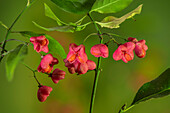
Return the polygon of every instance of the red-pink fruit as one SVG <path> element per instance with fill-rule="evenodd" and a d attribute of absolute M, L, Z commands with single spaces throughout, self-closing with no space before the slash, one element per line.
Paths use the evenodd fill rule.
<path fill-rule="evenodd" d="M 76 67 L 76 72 L 79 74 L 84 74 L 88 71 L 88 67 L 87 63 L 79 63 L 77 69 Z"/>
<path fill-rule="evenodd" d="M 141 41 L 136 42 L 135 47 L 135 54 L 140 58 L 141 58 L 145 57 L 146 53 L 146 51 L 148 48 L 146 44 L 144 43 L 147 41 L 143 40 L 139 40 Z"/>
<path fill-rule="evenodd" d="M 88 70 L 94 70 L 96 67 L 96 63 L 94 61 L 88 60 L 86 61 L 88 62 L 86 62 L 88 66 Z"/>
<path fill-rule="evenodd" d="M 127 39 L 135 44 L 135 54 L 140 58 L 141 58 L 145 57 L 147 49 L 148 49 L 147 45 L 145 43 L 147 42 L 145 40 L 141 40 L 139 41 L 135 38 L 130 37 Z"/>
<path fill-rule="evenodd" d="M 135 43 L 139 41 L 135 38 L 131 37 L 130 37 L 129 36 L 128 41 L 134 42 Z"/>
<path fill-rule="evenodd" d="M 58 80 L 64 79 L 66 72 L 57 68 L 53 71 L 53 72 L 51 76 L 51 78 L 54 83 L 58 83 L 60 81 Z"/>
<path fill-rule="evenodd" d="M 133 60 L 134 56 L 133 49 L 134 51 L 135 45 L 133 42 L 128 42 L 124 44 L 119 46 L 117 50 L 113 53 L 113 59 L 117 61 L 117 60 L 121 60 L 121 59 L 126 63 L 131 60 Z"/>
<path fill-rule="evenodd" d="M 37 69 L 39 73 L 40 72 L 45 73 L 49 73 L 53 70 L 53 66 L 56 64 L 58 64 L 58 59 L 53 57 L 52 54 L 48 54 L 44 56 L 41 61 Z"/>
<path fill-rule="evenodd" d="M 37 93 L 38 100 L 41 102 L 44 102 L 47 98 L 52 90 L 52 88 L 47 86 L 40 86 Z"/>
<path fill-rule="evenodd" d="M 98 45 L 94 45 L 91 49 L 90 51 L 92 55 L 94 55 L 96 57 L 100 57 L 107 58 L 109 54 L 109 52 L 108 47 L 104 44 L 96 44 Z"/>
<path fill-rule="evenodd" d="M 35 49 L 38 53 L 42 51 L 46 53 L 48 53 L 49 50 L 48 47 L 49 42 L 48 39 L 47 40 L 45 36 L 39 36 L 37 37 L 32 37 L 30 38 L 30 42 L 33 43 L 34 47 L 34 51 Z"/>
<path fill-rule="evenodd" d="M 87 60 L 88 59 L 86 54 L 85 51 L 85 46 L 81 44 L 82 45 L 77 46 L 75 43 L 71 43 L 69 47 L 69 52 L 66 59 L 68 59 L 66 60 L 70 62 L 71 63 L 75 63 L 73 62 L 77 61 L 81 63 L 85 63 Z"/>

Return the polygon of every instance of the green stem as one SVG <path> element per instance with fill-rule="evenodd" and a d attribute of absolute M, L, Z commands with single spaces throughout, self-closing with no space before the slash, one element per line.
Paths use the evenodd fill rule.
<path fill-rule="evenodd" d="M 111 33 L 105 33 L 101 34 L 104 35 L 113 36 L 111 35 L 118 37 L 123 40 L 125 41 L 129 41 L 128 40 L 124 38 L 119 35 Z"/>
<path fill-rule="evenodd" d="M 23 65 L 33 72 L 37 72 L 34 70 L 30 67 L 24 63 L 22 62 Z"/>
<path fill-rule="evenodd" d="M 100 71 L 101 57 L 98 58 L 97 67 L 95 72 L 95 76 L 93 86 L 91 97 L 91 99 L 89 113 L 93 113 L 94 102 L 96 93 L 97 86 L 100 73 L 101 69 Z M 100 44 L 103 43 L 103 39 L 102 34 L 96 23 L 90 14 L 89 12 L 88 14 L 87 14 L 93 23 L 99 35 L 100 40 Z"/>
<path fill-rule="evenodd" d="M 8 30 L 9 29 L 5 24 L 0 21 L 0 23 L 4 28 Z"/>
<path fill-rule="evenodd" d="M 93 34 L 89 34 L 84 40 L 83 43 L 85 43 L 85 42 L 90 36 L 95 35 L 99 35 L 96 33 L 91 33 Z"/>
<path fill-rule="evenodd" d="M 103 39 L 101 35 L 102 35 L 102 34 L 96 23 L 92 17 L 90 13 L 87 14 L 93 23 L 99 35 L 100 40 L 101 38 L 100 43 L 103 43 Z"/>
<path fill-rule="evenodd" d="M 118 45 L 119 47 L 120 44 L 114 39 L 116 38 L 113 38 L 110 34 L 109 36 L 111 39 L 105 44 L 107 45 L 112 41 Z"/>
<path fill-rule="evenodd" d="M 35 72 L 33 72 L 34 76 L 35 79 L 38 84 L 38 87 L 42 86 L 38 80 L 35 74 Z"/>
<path fill-rule="evenodd" d="M 8 37 L 11 32 L 12 29 L 15 24 L 25 11 L 25 10 L 31 6 L 34 2 L 32 2 L 32 3 L 28 5 L 28 3 L 26 6 L 17 17 L 9 28 L 8 30 L 7 28 L 7 32 L 5 36 L 4 42 L 3 42 L 1 54 L 3 54 L 5 51 L 5 47 L 7 42 L 6 41 Z M 1 62 L 4 56 L 1 56 L 0 58 L 0 62 Z M 29 2 L 29 1 L 28 0 L 28 2 Z"/>
<path fill-rule="evenodd" d="M 22 63 L 23 65 L 33 72 L 34 77 L 36 81 L 38 84 L 38 86 L 42 86 L 41 85 L 37 78 L 35 74 L 35 72 L 36 72 L 38 71 L 34 70 L 30 67 L 24 63 Z"/>
<path fill-rule="evenodd" d="M 119 47 L 120 44 L 113 38 L 112 38 L 106 43 L 104 44 L 108 46 L 108 44 L 112 41 L 118 45 Z"/>
<path fill-rule="evenodd" d="M 119 112 L 120 113 L 124 113 L 131 109 L 131 108 L 135 106 L 133 105 L 127 108 L 122 110 L 122 107 Z"/>
<path fill-rule="evenodd" d="M 85 16 L 76 22 L 75 24 L 81 24 L 84 19 L 85 19 L 87 15 L 85 15 Z"/>

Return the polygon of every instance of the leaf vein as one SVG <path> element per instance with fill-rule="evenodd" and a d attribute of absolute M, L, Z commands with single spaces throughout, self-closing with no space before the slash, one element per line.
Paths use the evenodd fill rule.
<path fill-rule="evenodd" d="M 116 0 L 116 1 L 108 3 L 109 4 L 104 5 L 101 7 L 94 9 L 94 11 L 100 9 L 101 9 L 108 6 L 113 4 L 121 0 Z"/>

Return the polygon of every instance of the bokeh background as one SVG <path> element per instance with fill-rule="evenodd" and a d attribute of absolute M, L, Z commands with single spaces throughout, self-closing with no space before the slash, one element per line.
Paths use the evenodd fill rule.
<path fill-rule="evenodd" d="M 108 30 L 110 29 L 103 28 L 101 32 L 106 32 L 115 33 L 125 37 L 135 37 L 139 39 L 145 39 L 149 48 L 146 57 L 142 59 L 135 57 L 135 59 L 126 64 L 122 61 L 113 61 L 112 54 L 116 49 L 116 45 L 110 45 L 109 48 L 110 56 L 106 59 L 102 59 L 102 67 L 103 71 L 101 73 L 98 84 L 94 108 L 94 113 L 117 113 L 121 106 L 125 103 L 129 105 L 132 101 L 138 89 L 142 84 L 155 78 L 170 66 L 170 22 L 169 8 L 170 0 L 165 0 L 161 1 L 155 0 L 134 0 L 128 8 L 116 14 L 110 14 L 119 17 L 136 8 L 139 4 L 144 4 L 142 12 L 140 15 L 135 16 L 136 21 L 130 19 L 121 24 L 121 28 Z M 40 103 L 37 98 L 37 91 L 38 89 L 37 84 L 33 77 L 32 72 L 21 64 L 19 64 L 15 72 L 14 78 L 12 82 L 7 82 L 5 71 L 5 57 L 0 65 L 0 113 L 88 113 L 92 87 L 94 76 L 94 72 L 90 72 L 84 75 L 76 76 L 78 75 L 70 75 L 65 67 L 61 58 L 58 56 L 60 63 L 54 67 L 65 70 L 67 74 L 64 80 L 60 81 L 57 85 L 53 83 L 50 78 L 43 74 L 37 74 L 38 79 L 40 80 L 42 84 L 53 87 L 53 91 L 44 103 Z M 46 33 L 42 30 L 33 25 L 32 20 L 44 26 L 49 27 L 57 26 L 57 23 L 51 19 L 44 16 L 44 3 L 47 3 L 58 17 L 65 22 L 74 22 L 84 16 L 82 15 L 71 14 L 61 10 L 49 0 L 36 0 L 38 1 L 34 4 L 26 11 L 15 25 L 12 31 L 32 31 L 42 33 Z M 17 16 L 25 6 L 28 0 L 0 0 L 0 20 L 8 26 L 10 26 Z M 140 103 L 126 113 L 170 113 L 170 97 L 168 96 L 158 99 L 153 99 L 143 103 Z M 69 45 L 72 42 L 80 44 L 88 34 L 96 32 L 94 27 L 91 23 L 84 31 L 72 33 L 50 32 L 46 32 L 60 42 L 67 54 Z M 32 68 L 36 69 L 40 62 L 40 56 L 34 51 L 32 46 L 29 47 L 29 52 L 24 61 L 27 64 Z M 90 54 L 90 48 L 100 40 L 94 36 L 89 38 L 85 44 L 86 48 L 86 52 L 90 60 L 98 61 L 95 57 Z M 109 14 L 104 14 L 92 13 L 94 18 L 99 21 Z M 16 38 L 21 40 L 28 41 L 28 39 L 18 34 L 10 34 L 9 38 Z M 13 42 L 15 41 L 7 43 L 7 49 L 9 50 L 15 47 L 20 42 Z M 0 28 L 0 41 L 3 41 L 6 31 L 1 25 Z M 88 22 L 88 18 L 83 22 Z"/>

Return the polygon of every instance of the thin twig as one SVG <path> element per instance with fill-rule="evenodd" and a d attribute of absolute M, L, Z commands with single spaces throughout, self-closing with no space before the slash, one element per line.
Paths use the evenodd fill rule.
<path fill-rule="evenodd" d="M 84 40 L 83 43 L 85 43 L 85 42 L 89 37 L 95 35 L 99 35 L 96 33 L 91 33 L 93 34 L 89 34 Z"/>
<path fill-rule="evenodd" d="M 119 37 L 121 39 L 125 41 L 129 41 L 128 40 L 124 38 L 119 35 L 111 33 L 104 33 L 101 35 L 113 36 Z"/>
<path fill-rule="evenodd" d="M 41 85 L 37 78 L 35 74 L 35 72 L 36 72 L 38 71 L 34 70 L 30 67 L 24 63 L 22 62 L 23 65 L 33 72 L 34 77 L 40 88 Z"/>
<path fill-rule="evenodd" d="M 26 9 L 29 8 L 35 1 L 32 2 L 31 4 L 29 4 L 29 5 L 27 4 L 26 6 L 17 17 L 9 28 L 9 29 L 7 29 L 7 33 L 6 32 L 5 38 L 2 47 L 3 48 L 1 52 L 1 56 L 0 56 L 0 63 L 2 60 L 4 56 L 2 56 L 2 54 L 5 52 L 6 41 L 8 37 L 11 32 L 12 29 L 15 24 L 25 11 Z M 28 0 L 28 3 L 29 3 L 29 0 Z M 28 5 L 28 6 L 27 6 Z"/>

